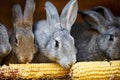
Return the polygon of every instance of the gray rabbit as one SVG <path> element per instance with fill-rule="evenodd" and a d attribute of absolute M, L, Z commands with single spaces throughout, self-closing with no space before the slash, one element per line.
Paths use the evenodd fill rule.
<path fill-rule="evenodd" d="M 1 62 L 3 58 L 3 57 L 7 56 L 10 52 L 11 50 L 11 46 L 9 41 L 9 37 L 8 34 L 7 29 L 4 25 L 0 23 L 0 64 L 1 66 Z"/>
<path fill-rule="evenodd" d="M 45 20 L 38 21 L 34 26 L 34 33 L 36 41 L 36 42 L 38 45 L 39 51 L 36 55 L 35 60 L 32 62 L 50 62 L 54 61 L 59 63 L 62 67 L 67 68 L 68 68 L 73 64 L 76 62 L 76 49 L 74 45 L 74 40 L 70 33 L 71 28 L 75 21 L 77 16 L 78 5 L 77 0 L 70 0 L 67 5 L 63 9 L 61 14 L 60 17 L 55 7 L 52 3 L 48 1 L 45 3 L 45 7 L 47 19 Z"/>
<path fill-rule="evenodd" d="M 24 15 L 22 15 L 22 11 L 20 5 L 18 4 L 14 5 L 12 10 L 13 14 L 13 20 L 14 32 L 12 36 L 11 41 L 12 50 L 10 54 L 4 58 L 3 63 L 3 64 L 16 63 L 24 63 L 31 62 L 33 58 L 35 53 L 36 53 L 36 48 L 34 39 L 34 35 L 32 31 L 33 19 L 33 15 L 35 7 L 35 3 L 34 0 L 26 0 L 25 10 L 24 11 Z"/>
<path fill-rule="evenodd" d="M 104 7 L 102 7 L 98 9 L 98 7 L 97 7 L 90 10 L 81 11 L 78 13 L 80 13 L 84 21 L 83 25 L 82 23 L 77 24 L 72 27 L 71 32 L 72 36 L 74 36 L 75 40 L 75 44 L 78 51 L 77 56 L 77 61 L 90 61 L 113 60 L 120 59 L 120 29 L 120 24 L 115 17 L 110 10 Z"/>

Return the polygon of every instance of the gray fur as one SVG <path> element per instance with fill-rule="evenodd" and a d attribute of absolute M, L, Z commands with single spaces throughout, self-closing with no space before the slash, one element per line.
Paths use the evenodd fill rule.
<path fill-rule="evenodd" d="M 98 7 L 94 7 L 92 10 L 99 12 L 102 14 L 103 14 L 103 15 L 107 21 L 108 20 L 112 22 L 113 21 L 115 20 L 113 20 L 115 16 L 113 15 L 111 11 L 107 8 L 102 6 L 96 6 Z"/>
<path fill-rule="evenodd" d="M 6 56 L 10 53 L 11 49 L 11 46 L 9 42 L 9 37 L 7 32 L 7 28 L 2 24 L 0 22 L 0 65 L 1 63 L 2 58 Z"/>
<path fill-rule="evenodd" d="M 47 20 L 44 20 L 40 21 L 35 24 L 34 25 L 34 32 L 36 41 L 38 45 L 39 51 L 40 52 L 36 53 L 36 55 L 40 56 L 36 58 L 36 56 L 33 61 L 34 62 L 50 62 L 54 61 L 59 63 L 62 66 L 66 68 L 68 68 L 73 64 L 76 62 L 76 49 L 74 45 L 74 40 L 70 33 L 71 26 L 72 26 L 75 21 L 75 20 L 77 16 L 77 8 L 78 10 L 77 4 L 77 0 L 70 0 L 70 1 L 67 5 L 66 9 L 61 12 L 64 12 L 69 11 L 69 13 L 65 14 L 61 14 L 62 17 L 63 15 L 65 20 L 66 18 L 66 20 L 63 24 L 61 21 L 63 18 L 61 17 L 60 19 L 57 11 L 57 10 L 54 5 L 50 2 L 46 2 L 45 7 L 47 16 Z M 74 18 L 74 19 L 72 22 L 70 19 L 70 17 Z M 43 57 L 48 58 L 48 59 L 44 60 Z M 69 22 L 71 21 L 71 25 Z M 41 56 L 42 58 L 43 60 L 41 60 Z M 73 14 L 74 12 L 74 16 Z M 66 26 L 63 26 L 64 25 Z"/>
<path fill-rule="evenodd" d="M 95 11 L 89 10 L 85 10 L 87 11 L 83 11 L 80 13 L 83 19 L 84 19 L 84 23 L 82 24 L 80 24 L 80 23 L 73 26 L 71 30 L 71 33 L 75 40 L 75 44 L 78 51 L 77 54 L 77 61 L 96 61 L 107 60 L 105 59 L 109 60 L 113 60 L 120 59 L 120 31 L 119 26 L 120 28 L 120 23 L 116 22 L 116 20 L 112 20 L 112 21 L 106 19 L 106 17 L 102 16 L 102 15 Z"/>

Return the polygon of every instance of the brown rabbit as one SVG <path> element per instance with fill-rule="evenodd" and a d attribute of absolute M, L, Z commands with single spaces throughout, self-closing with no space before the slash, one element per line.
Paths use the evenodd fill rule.
<path fill-rule="evenodd" d="M 14 31 L 13 35 L 11 39 L 11 42 L 12 50 L 10 54 L 4 58 L 3 63 L 3 64 L 14 63 L 24 63 L 31 62 L 31 61 L 33 58 L 36 51 L 36 47 L 34 41 L 34 36 L 32 31 L 33 19 L 33 15 L 35 7 L 35 3 L 34 0 L 26 0 L 25 10 L 24 11 L 24 15 L 22 15 L 22 13 L 21 8 L 19 4 L 13 6 L 13 21 Z"/>

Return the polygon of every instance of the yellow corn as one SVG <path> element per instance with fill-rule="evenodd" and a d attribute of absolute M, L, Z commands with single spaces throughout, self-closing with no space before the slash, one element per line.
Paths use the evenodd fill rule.
<path fill-rule="evenodd" d="M 69 75 L 69 70 L 67 69 L 62 68 L 59 64 L 53 63 L 42 63 L 38 64 L 11 64 L 8 66 L 2 66 L 0 69 L 0 73 L 3 73 L 1 74 L 0 75 L 1 76 L 3 76 L 3 78 L 8 78 L 10 77 L 14 79 L 14 78 L 18 78 L 19 80 L 19 78 L 24 79 L 35 79 L 42 78 L 40 79 L 45 78 L 59 78 L 64 77 Z"/>
<path fill-rule="evenodd" d="M 55 80 L 56 78 L 60 78 L 65 77 L 70 75 L 72 79 L 73 80 L 120 80 L 120 59 L 119 61 L 115 60 L 117 61 L 102 61 L 86 62 L 79 62 L 73 65 L 71 69 L 66 69 L 62 68 L 59 64 L 53 63 L 48 63 L 32 64 L 34 63 L 28 64 L 10 64 L 9 66 L 5 66 L 5 65 L 0 68 L 0 80 L 13 79 L 38 79 L 38 78 L 42 79 L 46 79 L 53 78 L 49 80 Z M 71 80 L 67 78 L 65 79 L 64 80 Z M 63 80 L 64 79 L 57 79 L 59 80 Z M 69 72 L 70 70 L 70 74 Z"/>
<path fill-rule="evenodd" d="M 120 61 L 109 61 L 111 62 L 105 61 L 99 61 L 101 62 L 97 61 L 93 61 L 95 62 L 79 62 L 74 65 L 73 66 L 71 69 L 71 76 L 73 80 L 120 80 Z"/>

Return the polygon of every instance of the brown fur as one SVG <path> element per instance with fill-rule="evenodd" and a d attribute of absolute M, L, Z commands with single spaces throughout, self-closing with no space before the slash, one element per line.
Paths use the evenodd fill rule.
<path fill-rule="evenodd" d="M 33 19 L 32 17 L 34 12 L 34 8 L 35 4 L 34 5 L 34 0 L 26 0 L 26 4 L 25 8 L 24 15 L 22 15 L 21 7 L 18 5 L 13 6 L 13 20 L 14 32 L 12 36 L 11 37 L 11 41 L 12 49 L 11 54 L 10 54 L 6 57 L 4 59 L 3 64 L 16 63 L 24 63 L 31 62 L 37 49 L 36 50 L 36 46 L 34 40 L 34 36 L 32 30 Z"/>

